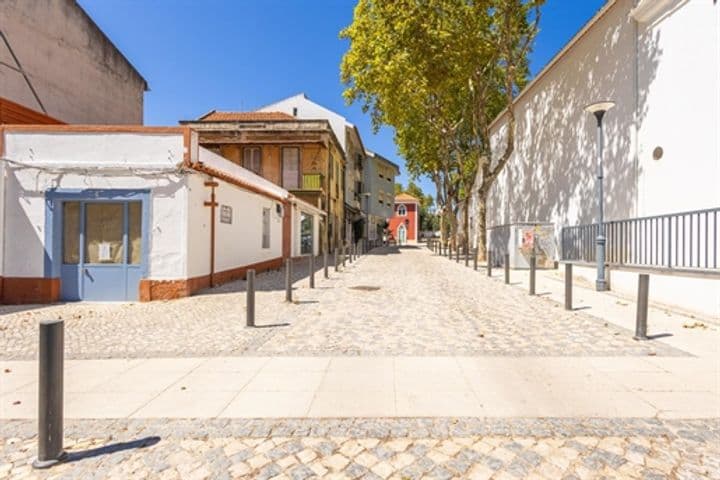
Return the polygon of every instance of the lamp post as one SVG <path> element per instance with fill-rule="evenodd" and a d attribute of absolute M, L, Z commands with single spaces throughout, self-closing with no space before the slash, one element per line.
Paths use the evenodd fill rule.
<path fill-rule="evenodd" d="M 601 291 L 607 290 L 607 286 L 605 278 L 605 254 L 606 238 L 604 234 L 604 204 L 603 181 L 603 152 L 604 142 L 602 124 L 604 114 L 616 105 L 613 101 L 599 101 L 585 107 L 585 111 L 591 113 L 595 116 L 597 123 L 597 143 L 598 147 L 597 156 L 597 181 L 598 203 L 598 235 L 596 241 L 596 251 L 597 267 L 596 290 Z"/>

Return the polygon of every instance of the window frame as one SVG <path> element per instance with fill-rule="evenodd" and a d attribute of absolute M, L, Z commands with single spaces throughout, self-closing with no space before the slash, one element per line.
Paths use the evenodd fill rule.
<path fill-rule="evenodd" d="M 248 145 L 242 147 L 242 157 L 241 159 L 242 167 L 253 172 L 258 175 L 262 175 L 263 169 L 263 164 L 262 160 L 263 156 L 262 146 L 256 145 Z M 248 167 L 245 156 L 247 151 L 253 152 L 251 151 L 258 150 L 258 170 Z"/>
<path fill-rule="evenodd" d="M 297 190 L 302 188 L 302 150 L 300 146 L 294 146 L 282 146 L 280 150 L 281 178 L 281 187 L 287 190 L 293 189 Z M 297 160 L 297 187 L 294 188 L 285 186 L 284 182 L 285 178 L 285 161 L 284 152 L 291 149 L 295 149 L 298 153 Z"/>
<path fill-rule="evenodd" d="M 397 209 L 397 215 L 399 216 L 403 216 L 403 217 L 407 216 L 407 209 L 405 204 L 400 204 Z M 401 212 L 402 210 L 402 214 Z"/>

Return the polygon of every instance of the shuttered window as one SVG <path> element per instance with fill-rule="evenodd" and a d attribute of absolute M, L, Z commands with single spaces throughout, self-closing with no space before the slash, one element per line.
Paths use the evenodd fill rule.
<path fill-rule="evenodd" d="M 282 148 L 282 172 L 283 188 L 288 189 L 299 189 L 300 164 L 300 155 L 299 148 L 291 147 Z"/>
<path fill-rule="evenodd" d="M 261 147 L 245 147 L 243 150 L 243 167 L 247 169 L 252 171 L 257 174 L 261 174 L 261 167 L 262 163 L 261 158 Z"/>

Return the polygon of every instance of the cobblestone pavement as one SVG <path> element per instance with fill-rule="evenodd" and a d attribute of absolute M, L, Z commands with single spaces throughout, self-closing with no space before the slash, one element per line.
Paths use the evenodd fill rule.
<path fill-rule="evenodd" d="M 720 420 L 670 421 L 627 419 L 622 421 L 591 419 L 492 420 L 444 419 L 309 420 L 154 421 L 136 422 L 80 421 L 70 423 L 66 429 L 66 445 L 70 461 L 47 471 L 33 471 L 29 465 L 35 452 L 34 424 L 19 421 L 0 423 L 3 432 L 0 447 L 0 478 L 98 478 L 219 479 L 242 478 L 265 479 L 348 478 L 378 479 L 453 478 L 484 479 L 573 479 L 600 478 L 675 479 L 720 479 Z"/>
<path fill-rule="evenodd" d="M 248 355 L 427 355 L 577 356 L 680 355 L 686 354 L 659 341 L 639 343 L 632 340 L 632 333 L 579 311 L 567 312 L 559 305 L 541 296 L 531 297 L 518 289 L 510 288 L 454 261 L 436 257 L 424 248 L 384 248 L 363 257 L 340 273 L 331 272 L 331 279 L 323 280 L 321 270 L 316 277 L 318 289 L 310 290 L 301 265 L 298 269 L 294 304 L 284 304 L 283 272 L 271 272 L 258 276 L 257 323 L 269 328 L 248 329 L 244 326 L 245 282 L 239 281 L 177 301 L 128 304 L 68 304 L 29 309 L 17 307 L 0 307 L 0 359 L 27 359 L 36 357 L 37 321 L 52 316 L 66 319 L 66 352 L 68 358 L 89 358 Z"/>

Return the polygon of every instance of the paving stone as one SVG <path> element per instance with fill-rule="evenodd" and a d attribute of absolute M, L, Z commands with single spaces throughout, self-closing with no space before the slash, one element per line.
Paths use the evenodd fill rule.
<path fill-rule="evenodd" d="M 280 272 L 266 272 L 256 276 L 256 313 L 258 324 L 273 325 L 288 324 L 280 328 L 246 328 L 243 313 L 246 297 L 244 281 L 236 281 L 201 292 L 189 298 L 162 302 L 130 303 L 72 303 L 34 307 L 0 306 L 0 359 L 37 359 L 37 324 L 43 318 L 61 318 L 65 320 L 65 355 L 68 359 L 91 358 L 134 358 L 192 356 L 292 355 L 297 356 L 420 355 L 547 356 L 683 356 L 688 354 L 660 342 L 637 342 L 632 339 L 632 332 L 616 327 L 583 312 L 566 312 L 548 299 L 529 296 L 524 292 L 432 255 L 424 249 L 402 249 L 399 255 L 384 255 L 398 250 L 392 247 L 364 257 L 345 272 L 332 275 L 332 279 L 316 278 L 317 289 L 307 289 L 307 266 L 298 264 L 295 274 L 297 296 L 302 303 L 284 303 L 284 275 Z M 386 307 L 395 303 L 396 291 L 414 292 L 401 317 Z M 413 428 L 418 435 L 423 428 L 415 424 L 395 424 L 392 437 L 404 436 Z M 356 285 L 379 286 L 377 291 L 353 290 Z M 388 270 L 402 271 L 404 275 L 388 275 Z"/>

